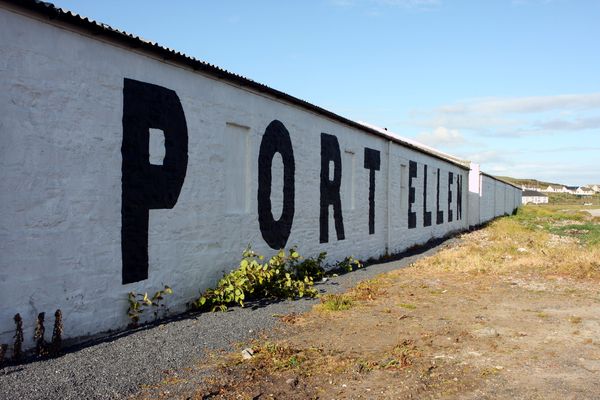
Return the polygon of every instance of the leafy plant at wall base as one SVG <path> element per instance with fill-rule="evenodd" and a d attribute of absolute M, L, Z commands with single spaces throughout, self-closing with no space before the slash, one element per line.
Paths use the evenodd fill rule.
<path fill-rule="evenodd" d="M 55 319 L 54 323 L 52 339 L 50 347 L 50 355 L 57 356 L 61 353 L 62 343 L 63 324 L 62 321 L 62 313 L 59 308 L 55 313 Z"/>
<path fill-rule="evenodd" d="M 309 277 L 315 280 L 323 278 L 325 274 L 325 270 L 323 266 L 327 253 L 322 251 L 317 257 L 311 258 L 307 258 L 303 261 L 294 266 L 295 271 L 295 275 L 297 279 L 304 279 L 305 277 Z"/>
<path fill-rule="evenodd" d="M 362 263 L 358 260 L 356 259 L 352 256 L 348 256 L 342 261 L 338 263 L 337 262 L 337 267 L 342 270 L 347 272 L 351 272 L 354 268 L 358 269 L 362 267 Z"/>
<path fill-rule="evenodd" d="M 164 299 L 164 296 L 173 294 L 172 290 L 169 286 L 165 286 L 164 289 L 158 291 L 150 298 L 147 293 L 142 294 L 138 294 L 134 292 L 128 292 L 128 299 L 129 307 L 127 313 L 131 321 L 130 327 L 136 327 L 138 326 L 141 314 L 149 307 L 152 307 L 155 319 L 158 318 L 161 309 L 164 309 L 165 305 L 161 303 Z"/>
<path fill-rule="evenodd" d="M 164 304 L 161 303 L 165 295 L 169 295 L 174 294 L 172 290 L 169 286 L 165 286 L 163 290 L 157 291 L 153 296 L 151 300 L 151 304 L 153 308 L 154 319 L 158 319 L 161 309 L 163 310 L 166 308 Z"/>
<path fill-rule="evenodd" d="M 22 320 L 21 316 L 17 313 L 14 317 L 14 319 L 16 326 L 16 331 L 14 337 L 13 356 L 13 360 L 19 360 L 22 356 L 22 345 L 24 337 L 23 335 Z"/>
<path fill-rule="evenodd" d="M 3 344 L 1 345 L 0 346 L 0 366 L 2 366 L 4 362 L 5 356 L 8 349 L 8 345 L 7 344 Z"/>
<path fill-rule="evenodd" d="M 267 261 L 263 263 L 264 257 L 256 253 L 249 247 L 244 251 L 238 268 L 223 276 L 215 288 L 206 290 L 199 299 L 194 302 L 193 306 L 200 309 L 209 309 L 213 311 L 226 311 L 229 306 L 235 304 L 243 307 L 246 300 L 262 298 L 287 298 L 316 297 L 318 293 L 313 287 L 315 274 L 322 276 L 323 270 L 322 263 L 326 255 L 322 253 L 316 258 L 303 259 L 294 247 L 287 251 L 281 250 Z"/>
<path fill-rule="evenodd" d="M 43 312 L 38 314 L 36 325 L 34 333 L 34 340 L 36 343 L 36 354 L 39 356 L 43 356 L 47 354 L 47 345 L 44 338 L 45 332 L 44 321 L 45 317 L 45 313 Z"/>

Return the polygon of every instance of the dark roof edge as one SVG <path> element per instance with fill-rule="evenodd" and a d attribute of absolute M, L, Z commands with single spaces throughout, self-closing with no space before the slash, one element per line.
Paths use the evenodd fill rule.
<path fill-rule="evenodd" d="M 522 188 L 514 184 L 504 180 L 497 177 L 484 172 L 481 172 L 481 174 L 495 180 L 508 185 L 512 186 L 517 189 L 522 190 Z"/>
<path fill-rule="evenodd" d="M 523 192 L 523 196 L 526 197 L 536 196 L 537 197 L 547 197 L 549 196 L 541 192 L 532 190 L 524 190 Z"/>
<path fill-rule="evenodd" d="M 324 116 L 349 126 L 379 137 L 389 140 L 416 151 L 452 164 L 468 171 L 469 167 L 462 164 L 436 154 L 392 136 L 387 135 L 315 105 L 244 77 L 227 71 L 218 67 L 188 56 L 184 54 L 161 46 L 156 43 L 145 41 L 138 37 L 113 28 L 105 24 L 101 24 L 68 11 L 64 11 L 50 3 L 33 0 L 0 0 L 5 3 L 40 14 L 52 20 L 58 21 L 84 29 L 95 35 L 101 35 L 107 38 L 153 54 L 172 62 L 179 63 L 189 66 L 195 71 L 200 71 L 220 79 L 261 92 Z"/>

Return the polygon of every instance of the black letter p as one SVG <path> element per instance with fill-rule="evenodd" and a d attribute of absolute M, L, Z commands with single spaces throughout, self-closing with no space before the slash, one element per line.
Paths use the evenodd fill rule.
<path fill-rule="evenodd" d="M 188 137 L 185 116 L 179 98 L 174 91 L 155 85 L 125 78 L 123 93 L 123 106 L 122 179 L 122 236 L 121 240 L 122 254 L 122 283 L 126 284 L 148 279 L 148 222 L 150 209 L 170 209 L 174 207 L 178 199 L 186 174 L 188 155 Z M 149 157 L 149 129 L 158 129 L 163 131 L 165 139 L 165 154 L 162 166 L 150 164 Z"/>

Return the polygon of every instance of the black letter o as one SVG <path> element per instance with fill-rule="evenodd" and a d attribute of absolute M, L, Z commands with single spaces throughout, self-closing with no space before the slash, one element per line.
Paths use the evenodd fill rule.
<path fill-rule="evenodd" d="M 268 245 L 275 250 L 284 248 L 290 235 L 294 216 L 295 178 L 295 164 L 292 145 L 288 131 L 280 121 L 275 120 L 270 123 L 266 129 L 261 142 L 258 159 L 258 217 L 261 234 Z M 279 220 L 274 220 L 271 203 L 272 167 L 273 156 L 278 152 L 282 156 L 284 170 L 283 191 L 283 210 Z"/>

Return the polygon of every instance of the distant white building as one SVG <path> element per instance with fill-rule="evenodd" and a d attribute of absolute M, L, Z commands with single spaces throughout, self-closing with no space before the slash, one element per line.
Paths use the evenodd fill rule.
<path fill-rule="evenodd" d="M 538 191 L 528 190 L 524 190 L 522 193 L 522 204 L 547 204 L 548 202 L 548 196 Z"/>
<path fill-rule="evenodd" d="M 569 190 L 564 186 L 554 186 L 550 185 L 545 189 L 540 190 L 541 192 L 554 193 L 569 193 Z"/>
<path fill-rule="evenodd" d="M 585 186 L 595 193 L 600 193 L 600 184 L 589 184 Z"/>
<path fill-rule="evenodd" d="M 521 188 L 523 191 L 528 190 L 537 191 L 541 191 L 543 190 L 538 187 L 531 186 L 521 185 Z"/>
<path fill-rule="evenodd" d="M 579 187 L 575 190 L 574 194 L 584 196 L 590 196 L 594 195 L 595 192 L 591 189 L 586 187 Z"/>

